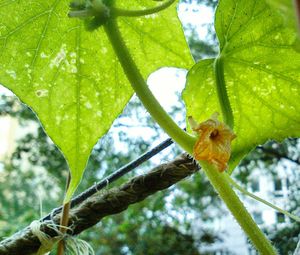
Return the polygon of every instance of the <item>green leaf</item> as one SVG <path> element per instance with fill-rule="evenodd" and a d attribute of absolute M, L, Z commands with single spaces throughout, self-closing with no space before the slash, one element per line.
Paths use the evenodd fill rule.
<path fill-rule="evenodd" d="M 288 0 L 266 0 L 266 1 L 270 6 L 274 8 L 274 11 L 277 11 L 282 17 L 284 21 L 284 25 L 291 28 L 295 30 L 297 34 L 297 37 L 294 44 L 295 45 L 295 49 L 300 52 L 300 28 L 296 10 L 297 9 L 295 5 L 296 1 Z"/>
<path fill-rule="evenodd" d="M 287 24 L 287 25 L 292 26 L 296 28 L 296 23 L 297 19 L 296 16 L 296 12 L 294 8 L 293 1 L 291 0 L 266 0 L 266 2 L 281 14 L 284 20 Z"/>
<path fill-rule="evenodd" d="M 70 199 L 81 179 L 87 160 L 94 145 L 102 135 L 106 133 L 114 120 L 121 112 L 133 93 L 129 84 L 102 28 L 92 32 L 85 31 L 83 21 L 67 18 L 70 0 L 50 0 L 46 1 L 32 0 L 9 1 L 3 0 L 0 3 L 0 14 L 1 18 L 0 27 L 0 83 L 14 92 L 23 102 L 31 107 L 38 116 L 45 130 L 64 155 L 68 162 L 72 176 L 71 182 L 66 201 Z M 139 18 L 119 18 L 118 22 L 127 44 L 145 79 L 152 72 L 163 66 L 189 67 L 193 64 L 174 5 L 157 14 Z M 149 6 L 149 1 L 136 1 L 135 7 Z M 117 7 L 125 7 L 130 5 L 126 0 L 126 6 L 123 1 L 117 1 Z M 151 2 L 153 7 L 158 3 Z"/>
<path fill-rule="evenodd" d="M 221 0 L 217 9 L 215 20 L 215 26 L 220 46 L 220 52 L 217 58 L 222 65 L 223 69 L 219 65 L 215 66 L 216 59 L 203 60 L 196 64 L 189 72 L 186 87 L 183 95 L 187 109 L 187 116 L 192 115 L 197 121 L 201 122 L 207 119 L 215 112 L 222 112 L 218 97 L 216 80 L 224 79 L 225 91 L 222 95 L 228 96 L 234 119 L 234 130 L 237 136 L 233 143 L 233 150 L 230 168 L 234 167 L 243 156 L 256 146 L 265 142 L 269 139 L 281 140 L 287 137 L 298 137 L 300 133 L 300 72 L 300 53 L 294 49 L 294 43 L 297 36 L 294 29 L 286 26 L 282 16 L 263 1 L 233 0 Z"/>

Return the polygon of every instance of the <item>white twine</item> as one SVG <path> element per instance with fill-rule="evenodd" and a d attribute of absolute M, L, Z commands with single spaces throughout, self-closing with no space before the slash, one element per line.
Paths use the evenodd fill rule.
<path fill-rule="evenodd" d="M 41 245 L 37 253 L 37 255 L 45 255 L 49 254 L 53 247 L 56 243 L 57 242 L 64 238 L 64 234 L 58 229 L 59 225 L 57 225 L 52 222 L 43 223 L 37 220 L 34 220 L 30 225 L 31 232 L 38 238 L 41 244 Z M 52 229 L 58 234 L 54 237 L 52 237 L 42 231 L 41 230 L 41 226 L 42 224 L 46 224 L 46 226 Z"/>
<path fill-rule="evenodd" d="M 84 240 L 75 238 L 69 235 L 65 243 L 66 246 L 66 250 L 65 255 L 95 255 L 93 248 L 90 245 L 90 244 L 85 241 Z"/>
<path fill-rule="evenodd" d="M 56 243 L 64 238 L 65 248 L 65 254 L 68 255 L 95 255 L 95 254 L 91 246 L 85 241 L 71 236 L 61 232 L 61 231 L 58 229 L 62 227 L 71 230 L 71 227 L 62 226 L 55 224 L 53 221 L 43 222 L 37 220 L 30 223 L 30 228 L 32 232 L 39 240 L 41 244 L 40 248 L 36 254 L 39 255 L 48 255 L 53 248 Z M 47 227 L 52 229 L 56 232 L 56 236 L 52 237 L 42 231 L 41 230 L 41 225 L 47 225 Z"/>

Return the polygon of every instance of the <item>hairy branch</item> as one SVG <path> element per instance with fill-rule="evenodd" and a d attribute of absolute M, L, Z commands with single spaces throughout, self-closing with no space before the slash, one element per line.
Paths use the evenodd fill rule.
<path fill-rule="evenodd" d="M 168 188 L 181 180 L 197 171 L 198 168 L 195 162 L 185 154 L 183 154 L 170 163 L 159 165 L 147 174 L 135 177 L 118 188 L 108 190 L 104 192 L 100 192 L 94 195 L 86 201 L 70 211 L 70 220 L 69 224 L 70 228 L 69 234 L 76 235 L 93 226 L 106 216 L 119 213 L 127 209 L 129 205 L 140 202 L 149 196 L 157 192 Z M 0 255 L 28 255 L 36 253 L 40 246 L 39 238 L 35 237 L 28 226 L 12 236 L 0 242 Z M 56 234 L 55 231 L 47 226 L 47 222 L 43 222 L 41 230 L 53 238 Z M 59 225 L 61 213 L 53 217 L 53 221 Z"/>

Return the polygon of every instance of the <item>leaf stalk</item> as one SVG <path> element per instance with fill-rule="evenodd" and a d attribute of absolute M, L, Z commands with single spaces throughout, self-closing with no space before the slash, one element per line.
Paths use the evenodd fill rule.
<path fill-rule="evenodd" d="M 234 119 L 229 99 L 226 86 L 224 74 L 224 69 L 223 60 L 220 56 L 215 59 L 214 66 L 214 70 L 217 89 L 217 93 L 221 109 L 224 122 L 233 130 L 234 124 Z"/>

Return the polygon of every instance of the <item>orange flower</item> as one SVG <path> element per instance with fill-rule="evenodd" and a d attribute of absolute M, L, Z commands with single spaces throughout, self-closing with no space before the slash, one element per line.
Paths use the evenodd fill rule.
<path fill-rule="evenodd" d="M 194 156 L 196 160 L 205 160 L 212 164 L 221 172 L 225 171 L 227 167 L 227 163 L 230 157 L 231 153 L 231 142 L 236 136 L 233 132 L 227 125 L 223 123 L 218 121 L 218 113 L 214 113 L 211 118 L 206 121 L 199 124 L 190 116 L 188 119 L 193 130 L 200 136 L 194 146 L 193 150 Z"/>

